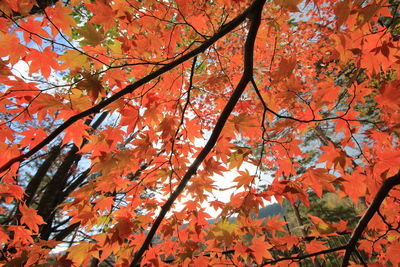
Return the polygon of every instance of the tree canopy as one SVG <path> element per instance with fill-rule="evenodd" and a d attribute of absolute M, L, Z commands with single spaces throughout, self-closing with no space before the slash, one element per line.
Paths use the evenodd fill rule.
<path fill-rule="evenodd" d="M 394 0 L 272 0 L 116 0 L 20 1 L 2 0 L 0 4 L 0 210 L 0 263 L 6 266 L 161 266 L 165 265 L 208 266 L 285 266 L 303 261 L 316 266 L 333 255 L 343 266 L 400 265 L 400 243 L 400 152 L 399 148 L 400 120 L 399 40 L 400 36 L 399 2 Z M 258 218 L 259 209 L 274 201 L 291 207 L 297 226 L 282 217 Z M 312 212 L 317 207 L 328 210 L 332 202 L 338 203 L 329 211 Z M 332 242 L 339 237 L 344 237 L 344 243 Z M 220 197 L 228 193 L 229 201 Z"/>

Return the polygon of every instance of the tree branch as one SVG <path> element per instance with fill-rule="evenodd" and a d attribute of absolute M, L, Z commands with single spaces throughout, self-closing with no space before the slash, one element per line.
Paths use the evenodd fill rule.
<path fill-rule="evenodd" d="M 253 63 L 254 45 L 257 33 L 261 20 L 262 7 L 263 7 L 265 0 L 255 0 L 251 6 L 251 14 L 251 22 L 244 48 L 244 70 L 241 78 L 237 86 L 223 110 L 214 128 L 208 141 L 197 157 L 191 165 L 175 190 L 166 202 L 162 207 L 160 212 L 142 245 L 135 255 L 133 260 L 130 265 L 130 267 L 137 266 L 140 262 L 143 255 L 148 248 L 156 232 L 162 221 L 176 199 L 182 192 L 193 175 L 196 173 L 199 166 L 215 145 L 222 130 L 227 120 L 246 87 L 251 80 L 253 75 Z"/>
<path fill-rule="evenodd" d="M 229 33 L 243 22 L 251 13 L 259 8 L 259 4 L 261 0 L 256 0 L 253 4 L 242 13 L 225 25 L 216 33 L 198 47 L 189 52 L 157 70 L 152 72 L 146 76 L 134 83 L 129 85 L 120 91 L 90 108 L 82 112 L 71 117 L 58 127 L 44 139 L 39 143 L 27 152 L 10 160 L 0 167 L 0 173 L 2 173 L 10 168 L 14 163 L 21 162 L 33 155 L 48 144 L 66 129 L 79 120 L 89 115 L 97 113 L 107 106 L 119 99 L 125 95 L 133 92 L 133 91 L 149 82 L 186 61 L 203 52 L 221 38 Z"/>
<path fill-rule="evenodd" d="M 260 266 L 264 266 L 277 263 L 282 261 L 297 260 L 301 260 L 312 257 L 320 255 L 334 252 L 346 249 L 347 247 L 347 245 L 343 245 L 345 246 L 340 246 L 338 247 L 325 250 L 322 250 L 314 253 L 298 256 L 281 258 L 274 260 L 265 262 Z"/>
<path fill-rule="evenodd" d="M 54 147 L 53 147 L 51 151 L 48 153 L 48 156 L 40 166 L 33 177 L 28 184 L 25 191 L 25 195 L 24 198 L 26 205 L 30 205 L 30 204 L 36 193 L 43 179 L 53 163 L 59 155 L 61 151 L 61 147 L 58 145 Z"/>
<path fill-rule="evenodd" d="M 380 206 L 389 193 L 391 189 L 395 186 L 400 184 L 400 171 L 397 174 L 385 180 L 382 184 L 371 204 L 365 213 L 359 221 L 350 238 L 347 244 L 347 248 L 342 262 L 342 267 L 346 267 L 348 266 L 351 254 L 354 251 L 358 241 L 369 222 L 377 211 L 378 211 Z"/>

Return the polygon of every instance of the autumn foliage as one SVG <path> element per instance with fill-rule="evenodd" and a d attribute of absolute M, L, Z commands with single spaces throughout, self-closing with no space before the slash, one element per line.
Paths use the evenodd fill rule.
<path fill-rule="evenodd" d="M 368 1 L 298 0 L 117 0 L 23 1 L 1 0 L 0 5 L 0 225 L 0 264 L 7 266 L 94 266 L 105 264 L 116 266 L 208 266 L 286 266 L 300 262 L 318 266 L 331 255 L 341 260 L 342 266 L 398 266 L 400 262 L 400 152 L 399 148 L 400 118 L 399 41 L 400 37 L 399 2 L 392 0 Z M 358 213 L 357 217 L 332 221 L 310 214 L 299 214 L 299 207 L 308 208 L 315 197 L 322 199 L 328 194 L 348 201 Z M 298 226 L 292 229 L 282 216 L 264 219 L 257 218 L 260 208 L 273 201 L 294 209 Z M 339 236 L 346 236 L 346 242 L 336 246 L 330 241 Z"/>

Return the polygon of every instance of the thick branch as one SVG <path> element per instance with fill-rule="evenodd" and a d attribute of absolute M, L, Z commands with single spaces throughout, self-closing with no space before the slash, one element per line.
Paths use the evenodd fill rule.
<path fill-rule="evenodd" d="M 53 239 L 57 241 L 64 241 L 65 238 L 80 226 L 80 225 L 79 221 L 78 223 L 75 223 L 65 228 L 58 233 Z"/>
<path fill-rule="evenodd" d="M 9 169 L 14 163 L 21 162 L 33 155 L 48 144 L 66 129 L 79 120 L 87 116 L 100 112 L 105 107 L 119 99 L 125 95 L 131 93 L 135 90 L 163 74 L 204 51 L 221 38 L 230 32 L 242 23 L 251 13 L 259 8 L 259 2 L 262 0 L 256 0 L 253 4 L 242 13 L 225 25 L 216 33 L 207 40 L 203 42 L 200 46 L 157 70 L 151 73 L 134 83 L 129 85 L 117 93 L 86 110 L 78 114 L 71 117 L 58 127 L 43 140 L 30 150 L 23 154 L 10 160 L 0 167 L 0 173 L 1 173 Z"/>
<path fill-rule="evenodd" d="M 381 204 L 387 196 L 393 187 L 400 184 L 400 172 L 395 175 L 385 180 L 376 195 L 371 204 L 365 213 L 359 221 L 350 238 L 348 242 L 345 254 L 342 263 L 341 267 L 346 267 L 348 266 L 351 254 L 354 251 L 358 241 L 369 222 L 377 211 L 378 211 Z"/>
<path fill-rule="evenodd" d="M 50 152 L 48 156 L 38 169 L 34 176 L 29 183 L 25 191 L 26 195 L 25 196 L 25 201 L 26 205 L 30 205 L 31 202 L 48 170 L 59 155 L 61 151 L 61 147 L 59 146 L 55 146 Z"/>
<path fill-rule="evenodd" d="M 88 176 L 91 169 L 90 167 L 89 167 L 78 176 L 71 184 L 66 187 L 62 193 L 62 198 L 64 199 L 68 197 L 73 191 L 81 185 Z"/>
<path fill-rule="evenodd" d="M 223 110 L 216 124 L 208 141 L 197 157 L 191 165 L 175 190 L 163 206 L 160 212 L 141 247 L 135 255 L 133 260 L 130 266 L 133 267 L 140 263 L 142 256 L 148 248 L 156 232 L 162 221 L 176 199 L 182 192 L 193 175 L 196 173 L 199 166 L 215 145 L 222 130 L 227 120 L 246 87 L 251 80 L 253 75 L 253 62 L 254 44 L 261 19 L 262 8 L 264 4 L 265 0 L 255 0 L 251 7 L 251 23 L 245 44 L 244 51 L 244 69 L 242 77 L 237 86 Z"/>
<path fill-rule="evenodd" d="M 80 161 L 82 155 L 77 153 L 80 149 L 74 143 L 72 147 L 65 157 L 50 181 L 48 183 L 45 191 L 41 199 L 37 208 L 38 214 L 42 216 L 45 221 L 53 211 L 53 209 L 64 200 L 59 198 L 62 196 L 61 192 L 65 189 L 67 180 L 71 174 L 72 166 Z M 92 125 L 92 130 L 96 130 L 106 118 L 108 113 L 107 112 L 103 112 Z M 88 141 L 85 137 L 82 142 L 81 147 L 85 145 Z M 90 125 L 91 120 L 89 120 L 85 124 Z M 46 222 L 49 224 L 46 226 L 50 227 L 49 222 Z"/>

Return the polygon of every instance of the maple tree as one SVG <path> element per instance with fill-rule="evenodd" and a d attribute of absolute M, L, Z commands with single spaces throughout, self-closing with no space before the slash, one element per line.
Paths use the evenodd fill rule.
<path fill-rule="evenodd" d="M 75 266 L 96 266 L 104 262 L 114 266 L 159 265 L 282 265 L 309 260 L 316 266 L 333 253 L 343 265 L 399 265 L 400 232 L 399 113 L 399 3 L 391 0 L 372 1 L 292 0 L 232 0 L 198 1 L 119 0 L 21 1 L 1 0 L 0 5 L 0 126 L 0 171 L 1 245 L 0 262 L 6 266 L 33 266 L 43 264 Z M 333 196 L 353 205 L 360 214 L 346 220 L 301 213 L 298 207 L 309 208 L 314 198 L 326 199 Z M 267 202 L 291 203 L 300 231 L 295 231 L 279 216 L 262 220 L 255 216 Z M 230 191 L 230 201 L 222 201 L 218 194 Z M 347 236 L 343 245 L 332 242 L 337 236 Z M 211 208 L 219 214 L 212 224 L 209 220 Z M 230 185 L 221 188 L 221 180 Z"/>

